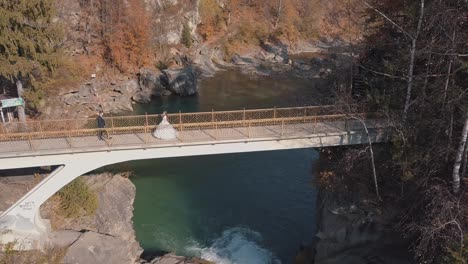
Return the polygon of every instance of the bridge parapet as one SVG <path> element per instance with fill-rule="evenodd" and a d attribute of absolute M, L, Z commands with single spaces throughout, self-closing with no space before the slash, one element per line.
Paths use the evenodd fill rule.
<path fill-rule="evenodd" d="M 273 137 L 279 138 L 295 136 L 301 136 L 305 133 L 312 134 L 354 130 L 361 126 L 355 119 L 339 112 L 337 106 L 310 106 L 306 107 L 280 108 L 228 111 L 189 113 L 178 113 L 168 114 L 168 120 L 178 132 L 177 141 L 186 142 L 217 141 L 231 139 L 250 139 Z M 168 142 L 155 139 L 151 134 L 158 126 L 161 115 L 136 115 L 134 116 L 126 116 L 106 117 L 106 130 L 110 138 L 104 142 L 99 142 L 96 136 L 100 130 L 97 127 L 95 118 L 33 121 L 22 123 L 12 123 L 0 126 L 0 144 L 2 151 L 1 155 L 9 152 L 20 153 L 34 152 L 48 150 L 70 150 L 137 145 L 153 145 Z M 371 124 L 370 120 L 375 120 L 375 114 L 359 114 L 363 119 L 367 119 L 371 128 L 379 126 L 378 121 Z M 294 130 L 294 125 L 300 129 Z"/>

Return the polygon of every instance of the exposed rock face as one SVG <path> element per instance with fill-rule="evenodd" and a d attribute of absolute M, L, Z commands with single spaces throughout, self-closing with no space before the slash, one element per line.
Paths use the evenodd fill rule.
<path fill-rule="evenodd" d="M 118 175 L 104 174 L 85 176 L 85 180 L 89 187 L 98 194 L 98 208 L 94 216 L 87 217 L 83 217 L 79 219 L 65 219 L 55 216 L 53 222 L 56 229 L 68 231 L 53 232 L 51 236 L 51 243 L 60 246 L 68 246 L 68 250 L 65 258 L 65 263 L 110 263 L 114 264 L 121 263 L 135 263 L 143 251 L 136 240 L 132 222 L 133 212 L 133 203 L 135 196 L 136 188 L 128 179 Z M 51 205 L 43 207 L 43 216 L 47 217 L 51 217 Z"/>
<path fill-rule="evenodd" d="M 156 96 L 160 96 L 164 94 L 166 90 L 164 86 L 162 85 L 161 80 L 162 73 L 150 70 L 146 68 L 141 68 L 139 75 L 139 80 L 140 90 L 131 98 L 135 101 L 143 103 L 148 103 L 153 95 Z"/>
<path fill-rule="evenodd" d="M 196 94 L 198 91 L 197 77 L 193 67 L 188 66 L 184 68 L 178 69 L 168 69 L 163 71 L 168 85 L 168 89 L 172 92 L 178 94 L 182 96 L 186 96 Z"/>
<path fill-rule="evenodd" d="M 134 263 L 138 260 L 138 256 L 134 256 L 135 250 L 128 246 L 128 240 L 122 238 L 91 232 L 85 232 L 69 247 L 65 256 L 63 262 L 68 264 L 95 263 L 123 264 Z"/>
<path fill-rule="evenodd" d="M 408 254 L 406 244 L 390 226 L 391 212 L 381 212 L 378 206 L 367 201 L 342 203 L 338 203 L 334 194 L 322 192 L 319 196 L 319 204 L 323 205 L 319 208 L 318 219 L 319 231 L 317 235 L 318 241 L 315 246 L 315 264 L 325 263 L 329 264 L 348 263 L 368 263 L 372 262 L 385 263 L 400 263 L 402 264 L 411 263 L 411 258 Z"/>
<path fill-rule="evenodd" d="M 198 1 L 186 0 L 147 0 L 146 2 L 155 13 L 155 17 L 153 19 L 157 25 L 154 27 L 158 29 L 157 39 L 158 43 L 167 44 L 179 44 L 182 38 L 182 30 L 185 22 L 189 28 L 193 37 L 196 38 L 196 32 L 197 26 L 200 22 L 200 16 L 198 10 Z"/>

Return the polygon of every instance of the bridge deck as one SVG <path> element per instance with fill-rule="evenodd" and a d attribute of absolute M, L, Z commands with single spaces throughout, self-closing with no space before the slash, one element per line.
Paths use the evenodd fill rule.
<path fill-rule="evenodd" d="M 38 134 L 33 137 L 29 137 L 24 136 L 20 138 L 7 140 L 0 138 L 0 157 L 24 156 L 78 152 L 96 151 L 106 149 L 108 150 L 126 148 L 139 148 L 162 147 L 170 145 L 209 144 L 225 143 L 236 141 L 257 141 L 262 140 L 319 137 L 330 135 L 340 135 L 357 131 L 362 131 L 363 127 L 361 122 L 357 120 L 346 120 L 340 121 L 305 122 L 288 124 L 281 123 L 274 125 L 270 124 L 257 126 L 241 126 L 224 128 L 208 127 L 193 127 L 189 129 L 180 128 L 174 125 L 177 130 L 177 138 L 173 140 L 164 140 L 153 137 L 150 130 L 146 132 L 141 129 L 131 131 L 120 133 L 116 132 L 112 133 L 112 129 L 108 129 L 111 135 L 111 139 L 105 141 L 97 139 L 97 131 L 94 130 L 83 135 L 71 136 L 45 136 Z M 369 119 L 365 121 L 369 130 L 373 131 L 376 129 L 384 128 L 385 124 L 380 119 Z"/>

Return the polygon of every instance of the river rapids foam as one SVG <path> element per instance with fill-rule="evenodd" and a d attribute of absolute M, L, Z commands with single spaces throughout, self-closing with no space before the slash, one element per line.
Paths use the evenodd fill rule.
<path fill-rule="evenodd" d="M 190 247 L 188 250 L 197 254 L 203 259 L 219 264 L 280 264 L 281 262 L 276 258 L 272 252 L 260 246 L 260 243 L 262 239 L 261 234 L 247 228 L 236 227 L 224 231 L 220 237 L 216 238 L 210 246 L 205 248 L 201 248 L 196 246 Z"/>

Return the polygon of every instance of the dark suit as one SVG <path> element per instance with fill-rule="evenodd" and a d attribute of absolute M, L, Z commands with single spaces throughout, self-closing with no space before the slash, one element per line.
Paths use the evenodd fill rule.
<path fill-rule="evenodd" d="M 105 126 L 105 120 L 102 118 L 104 117 L 98 116 L 96 120 L 97 121 L 97 125 L 99 129 L 98 132 L 98 136 L 99 140 L 103 140 L 104 139 L 103 136 L 105 129 L 104 130 Z"/>

